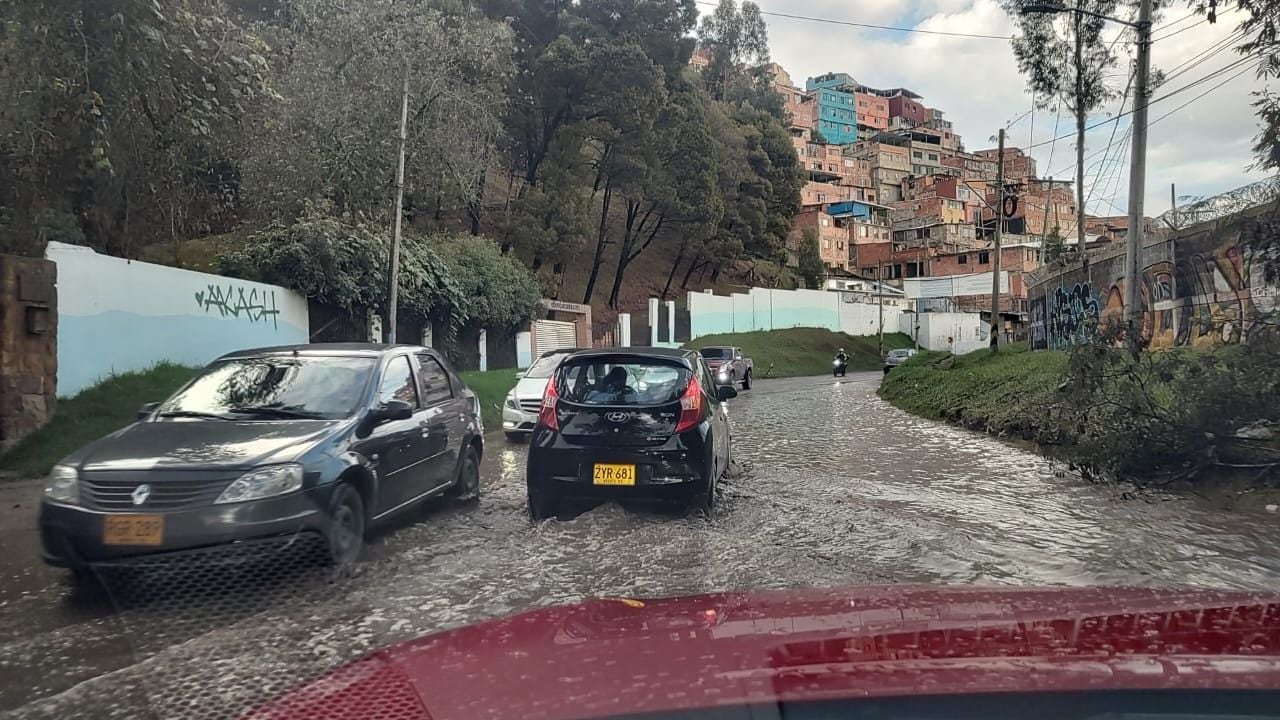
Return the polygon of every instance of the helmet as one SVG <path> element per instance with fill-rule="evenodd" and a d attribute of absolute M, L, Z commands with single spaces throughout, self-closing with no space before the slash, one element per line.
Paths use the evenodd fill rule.
<path fill-rule="evenodd" d="M 843 353 L 844 351 L 845 353 L 844 348 L 841 348 L 837 351 Z"/>

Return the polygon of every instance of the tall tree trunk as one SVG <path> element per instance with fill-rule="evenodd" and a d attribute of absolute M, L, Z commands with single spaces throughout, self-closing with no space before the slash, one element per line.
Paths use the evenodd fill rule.
<path fill-rule="evenodd" d="M 690 279 L 695 271 L 700 267 L 701 261 L 701 256 L 696 254 L 691 261 L 681 283 L 681 288 L 687 290 Z"/>
<path fill-rule="evenodd" d="M 675 275 L 679 265 L 683 259 L 688 243 L 686 239 L 681 245 L 669 272 L 667 279 L 661 294 L 661 300 L 666 301 Z"/>
<path fill-rule="evenodd" d="M 583 304 L 590 304 L 598 277 L 604 249 L 607 239 L 607 220 L 612 194 L 613 193 L 611 179 L 606 182 L 596 247 L 592 264 L 592 268 L 582 301 Z"/>
<path fill-rule="evenodd" d="M 621 245 L 614 277 L 608 300 L 608 306 L 615 309 L 622 280 L 627 266 L 634 257 L 632 253 L 637 234 L 636 223 L 640 213 L 640 201 L 627 199 L 626 208 L 623 240 Z"/>

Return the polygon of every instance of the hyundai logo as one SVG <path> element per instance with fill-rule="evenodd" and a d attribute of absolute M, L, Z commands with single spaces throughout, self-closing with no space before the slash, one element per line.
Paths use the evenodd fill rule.
<path fill-rule="evenodd" d="M 147 501 L 151 494 L 152 489 L 149 484 L 141 484 L 131 494 L 133 505 L 137 506 L 141 506 Z"/>
<path fill-rule="evenodd" d="M 631 413 L 618 411 L 606 413 L 604 417 L 607 421 L 612 423 L 619 424 L 629 421 L 632 417 Z"/>

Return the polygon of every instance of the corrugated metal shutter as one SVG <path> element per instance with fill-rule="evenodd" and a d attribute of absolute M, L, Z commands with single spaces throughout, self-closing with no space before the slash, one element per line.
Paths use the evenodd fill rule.
<path fill-rule="evenodd" d="M 541 354 L 552 350 L 577 347 L 577 337 L 576 324 L 571 322 L 544 320 L 534 321 L 534 343 L 533 356 L 538 358 Z"/>

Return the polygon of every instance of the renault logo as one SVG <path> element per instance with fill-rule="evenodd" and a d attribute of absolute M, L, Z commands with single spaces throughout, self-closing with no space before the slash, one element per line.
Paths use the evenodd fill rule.
<path fill-rule="evenodd" d="M 619 424 L 629 421 L 632 417 L 631 413 L 618 411 L 606 413 L 604 417 L 607 421 L 612 423 Z"/>
<path fill-rule="evenodd" d="M 145 504 L 151 494 L 152 489 L 149 484 L 141 484 L 131 494 L 133 505 L 138 506 Z"/>

